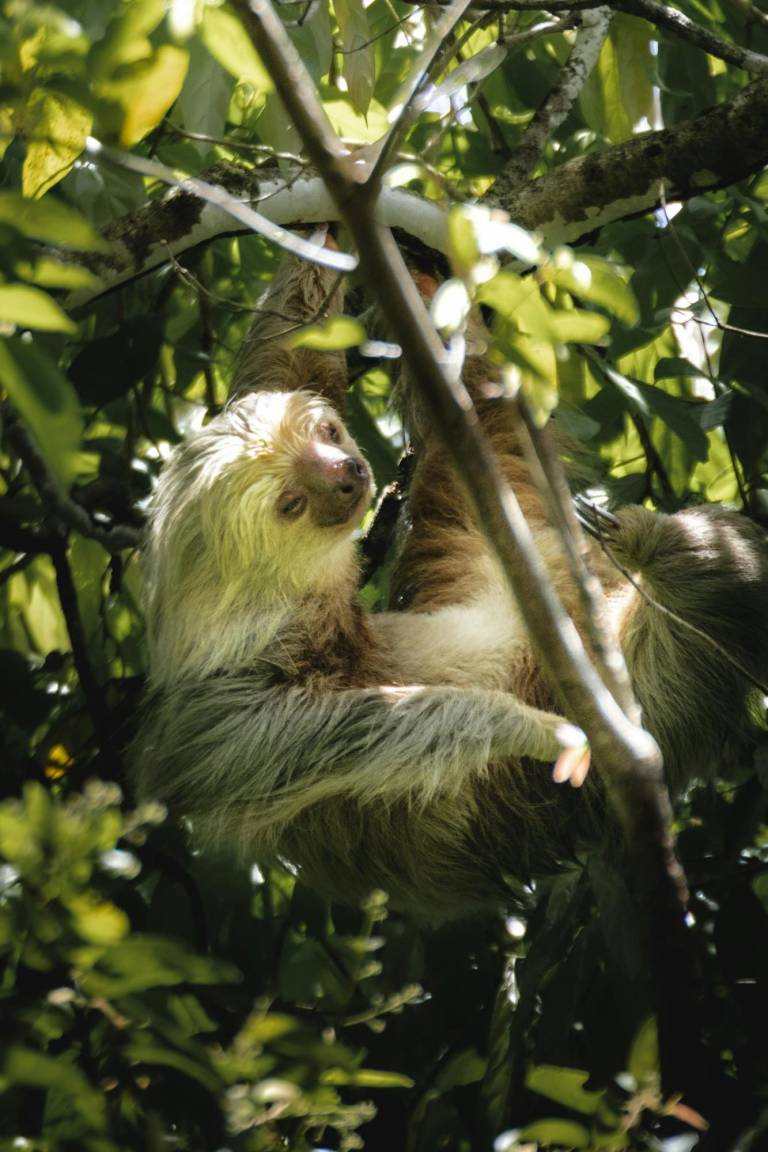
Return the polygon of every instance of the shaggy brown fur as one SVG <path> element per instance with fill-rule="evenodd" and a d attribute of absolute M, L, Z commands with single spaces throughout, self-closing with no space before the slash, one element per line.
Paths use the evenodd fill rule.
<path fill-rule="evenodd" d="M 596 772 L 579 791 L 552 784 L 550 763 L 573 735 L 549 709 L 553 705 L 519 618 L 438 444 L 425 435 L 410 494 L 411 527 L 395 576 L 406 610 L 370 616 L 358 604 L 352 530 L 368 493 L 358 450 L 335 412 L 314 395 L 269 391 L 321 383 L 338 402 L 344 380 L 341 360 L 284 354 L 268 337 L 275 329 L 261 316 L 252 328 L 235 391 L 267 390 L 244 395 L 173 455 L 156 495 L 147 551 L 151 692 L 135 759 L 140 790 L 190 815 L 195 833 L 259 858 L 287 858 L 307 883 L 342 901 L 359 901 L 373 888 L 386 888 L 397 906 L 433 923 L 500 904 L 522 905 L 528 879 L 555 870 L 580 842 L 604 829 L 602 797 Z M 622 511 L 611 541 L 622 562 L 642 574 L 653 595 L 733 652 L 754 676 L 766 674 L 767 564 L 760 534 L 736 514 L 708 507 L 665 518 L 637 508 Z M 673 780 L 677 785 L 718 757 L 725 742 L 745 737 L 754 696 L 748 681 L 702 639 L 653 607 L 614 573 L 607 587 L 613 626 L 621 637 L 648 726 L 659 739 Z M 571 601 L 564 561 L 499 405 L 478 397 L 481 417 L 504 463 L 558 589 Z M 329 273 L 288 264 L 267 303 L 312 315 L 327 290 Z M 467 381 L 477 393 L 492 369 L 481 356 L 467 365 Z"/>

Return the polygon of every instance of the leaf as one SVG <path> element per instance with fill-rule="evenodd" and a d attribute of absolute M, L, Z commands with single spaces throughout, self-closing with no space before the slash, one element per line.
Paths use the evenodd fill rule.
<path fill-rule="evenodd" d="M 654 1017 L 650 1017 L 642 1025 L 636 1035 L 628 1059 L 627 1070 L 640 1088 L 657 1083 L 659 1074 L 659 1055 L 657 1023 Z"/>
<path fill-rule="evenodd" d="M 415 1081 L 410 1077 L 400 1073 L 365 1069 L 349 1072 L 338 1069 L 331 1069 L 321 1074 L 320 1083 L 337 1086 L 344 1085 L 372 1088 L 413 1088 Z"/>
<path fill-rule="evenodd" d="M 37 347 L 18 338 L 0 340 L 0 385 L 7 389 L 15 407 L 33 435 L 49 469 L 65 488 L 76 473 L 82 433 L 82 419 L 78 399 L 71 385 L 48 356 Z"/>
<path fill-rule="evenodd" d="M 526 1088 L 573 1110 L 588 1115 L 594 1115 L 598 1110 L 605 1095 L 604 1091 L 593 1091 L 585 1090 L 584 1085 L 589 1077 L 588 1072 L 571 1068 L 548 1065 L 540 1065 L 530 1069 L 526 1077 Z"/>
<path fill-rule="evenodd" d="M 274 85 L 241 22 L 231 11 L 225 8 L 206 5 L 200 29 L 201 39 L 212 56 L 233 76 L 252 85 L 258 93 L 264 95 L 274 90 Z"/>
<path fill-rule="evenodd" d="M 55 331 L 71 333 L 76 331 L 76 326 L 49 294 L 36 287 L 19 284 L 0 284 L 0 323 L 12 324 L 22 328 L 29 328 L 44 331 Z"/>
<path fill-rule="evenodd" d="M 130 930 L 130 921 L 123 911 L 110 902 L 100 900 L 93 894 L 85 894 L 68 900 L 67 904 L 73 916 L 75 929 L 83 939 L 96 944 L 113 944 L 123 939 Z"/>
<path fill-rule="evenodd" d="M 115 998 L 146 989 L 178 985 L 183 983 L 213 985 L 235 983 L 239 978 L 239 973 L 233 965 L 214 958 L 197 955 L 187 950 L 184 945 L 168 938 L 156 936 L 133 934 L 113 948 L 99 949 L 82 949 L 75 953 L 74 959 L 81 968 L 79 979 L 87 994 Z"/>
<path fill-rule="evenodd" d="M 508 48 L 502 44 L 494 44 L 484 49 L 462 62 L 448 74 L 445 80 L 437 86 L 430 86 L 413 102 L 416 109 L 435 111 L 440 102 L 448 99 L 469 84 L 476 84 L 496 70 L 508 56 Z"/>
<path fill-rule="evenodd" d="M 60 1057 L 55 1058 L 40 1052 L 15 1046 L 8 1051 L 3 1068 L 3 1077 L 12 1084 L 49 1090 L 55 1088 L 65 1091 L 69 1097 L 70 1107 L 78 1113 L 86 1131 L 103 1129 L 106 1123 L 106 1101 L 103 1095 L 89 1084 L 82 1072 Z"/>
<path fill-rule="evenodd" d="M 558 343 L 576 342 L 583 344 L 597 344 L 603 342 L 610 330 L 610 320 L 601 314 L 578 309 L 570 310 L 554 310 L 549 323 L 550 338 Z"/>
<path fill-rule="evenodd" d="M 335 316 L 323 322 L 303 328 L 286 339 L 286 345 L 291 348 L 306 348 L 314 350 L 330 352 L 358 346 L 364 343 L 366 339 L 365 329 L 359 321 L 349 316 Z"/>
<path fill-rule="evenodd" d="M 124 322 L 115 332 L 86 344 L 70 364 L 69 376 L 82 402 L 89 405 L 103 405 L 124 395 L 150 372 L 157 362 L 163 338 L 163 317 L 150 316 Z"/>
<path fill-rule="evenodd" d="M 352 103 L 356 112 L 363 116 L 367 113 L 373 93 L 374 85 L 375 55 L 367 13 L 360 0 L 334 0 L 334 8 L 342 39 L 342 69 Z"/>
<path fill-rule="evenodd" d="M 0 192 L 0 221 L 10 224 L 16 230 L 29 238 L 50 243 L 61 247 L 104 252 L 109 251 L 109 245 L 86 218 L 79 212 L 54 196 L 33 200 L 14 192 Z"/>
<path fill-rule="evenodd" d="M 481 1056 L 475 1048 L 468 1048 L 452 1057 L 438 1072 L 435 1081 L 436 1086 L 443 1092 L 455 1087 L 477 1083 L 483 1079 L 488 1068 L 488 1060 Z"/>
<path fill-rule="evenodd" d="M 443 336 L 450 336 L 460 331 L 468 318 L 471 308 L 471 301 L 466 287 L 463 281 L 457 278 L 452 278 L 443 282 L 437 290 L 433 298 L 430 309 L 433 322 Z"/>
<path fill-rule="evenodd" d="M 22 122 L 28 141 L 22 172 L 22 192 L 29 197 L 39 197 L 67 175 L 75 161 L 81 154 L 92 124 L 92 114 L 70 95 L 51 89 L 39 87 L 32 91 L 22 116 Z"/>
<path fill-rule="evenodd" d="M 639 318 L 639 309 L 634 293 L 622 276 L 608 262 L 597 257 L 573 253 L 570 249 L 560 248 L 555 252 L 551 261 L 545 262 L 541 269 L 541 274 L 545 280 L 565 289 L 580 300 L 600 306 L 628 325 L 635 325 Z"/>
<path fill-rule="evenodd" d="M 544 1146 L 557 1145 L 571 1150 L 591 1148 L 591 1139 L 589 1133 L 583 1126 L 573 1121 L 557 1119 L 548 1119 L 535 1122 L 526 1126 L 520 1133 L 520 1140 L 535 1142 Z"/>
<path fill-rule="evenodd" d="M 119 134 L 120 143 L 128 148 L 137 143 L 159 123 L 178 97 L 187 73 L 189 58 L 187 50 L 177 46 L 165 44 L 160 46 L 150 58 L 132 65 L 119 73 L 117 77 L 101 84 L 99 91 L 104 97 L 116 102 L 123 108 L 123 119 Z"/>
<path fill-rule="evenodd" d="M 648 409 L 662 421 L 685 445 L 697 460 L 704 461 L 708 458 L 708 441 L 700 423 L 698 423 L 693 411 L 697 406 L 686 400 L 673 396 L 651 385 L 635 382 L 647 404 Z"/>
<path fill-rule="evenodd" d="M 139 1063 L 176 1069 L 192 1079 L 212 1093 L 217 1094 L 222 1092 L 224 1086 L 218 1073 L 208 1065 L 168 1046 L 162 1046 L 153 1036 L 136 1032 L 132 1040 L 125 1045 L 124 1052 L 126 1058 Z"/>
<path fill-rule="evenodd" d="M 343 139 L 351 143 L 367 144 L 379 140 L 386 132 L 389 126 L 385 110 L 376 99 L 370 101 L 365 118 L 356 112 L 351 100 L 340 99 L 338 91 L 323 86 L 321 90 L 324 109 L 333 128 Z"/>

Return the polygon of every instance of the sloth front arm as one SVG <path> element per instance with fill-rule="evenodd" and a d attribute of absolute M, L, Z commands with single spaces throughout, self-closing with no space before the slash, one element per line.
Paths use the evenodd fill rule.
<path fill-rule="evenodd" d="M 459 794 L 471 776 L 483 773 L 490 761 L 524 756 L 553 762 L 564 748 L 584 738 L 560 717 L 528 707 L 509 693 L 476 689 L 414 686 L 332 690 L 288 685 L 263 687 L 249 675 L 223 675 L 197 684 L 183 683 L 156 698 L 145 732 L 143 760 L 152 764 L 152 779 L 143 790 L 213 825 L 243 824 L 246 810 L 249 835 L 284 825 L 310 805 L 338 796 L 364 803 L 402 799 L 424 804 L 439 795 Z"/>

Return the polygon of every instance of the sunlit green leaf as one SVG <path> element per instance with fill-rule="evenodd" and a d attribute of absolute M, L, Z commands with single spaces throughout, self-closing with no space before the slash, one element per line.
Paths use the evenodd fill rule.
<path fill-rule="evenodd" d="M 201 34 L 203 42 L 213 57 L 236 79 L 246 81 L 262 96 L 273 90 L 273 83 L 242 24 L 233 12 L 222 6 L 206 5 L 201 26 Z"/>
<path fill-rule="evenodd" d="M 0 192 L 0 220 L 11 225 L 25 236 L 61 247 L 69 247 L 81 250 L 108 251 L 108 245 L 91 223 L 79 212 L 54 196 L 47 196 L 41 199 L 33 200 L 9 191 Z M 86 273 L 84 269 L 73 267 L 72 272 Z"/>
<path fill-rule="evenodd" d="M 18 338 L 0 340 L 0 383 L 8 392 L 16 408 L 33 434 L 51 472 L 65 486 L 77 470 L 77 456 L 82 434 L 82 418 L 77 397 L 70 384 L 55 365 L 41 349 Z"/>
<path fill-rule="evenodd" d="M 334 9 L 341 33 L 343 56 L 342 68 L 352 103 L 356 112 L 362 115 L 366 114 L 373 94 L 375 65 L 374 47 L 366 10 L 361 0 L 334 0 Z"/>
<path fill-rule="evenodd" d="M 526 1088 L 573 1110 L 589 1116 L 597 1112 L 605 1095 L 602 1091 L 585 1090 L 584 1086 L 589 1077 L 588 1072 L 570 1068 L 547 1065 L 540 1065 L 530 1069 L 526 1076 Z"/>
<path fill-rule="evenodd" d="M 138 142 L 159 123 L 179 95 L 186 76 L 189 61 L 188 50 L 175 45 L 163 44 L 148 58 L 131 65 L 100 85 L 100 93 L 108 99 L 122 106 L 123 117 L 119 135 L 120 143 L 129 147 Z"/>
<path fill-rule="evenodd" d="M 287 338 L 286 342 L 289 347 L 301 347 L 321 351 L 335 351 L 357 346 L 363 343 L 366 338 L 365 327 L 357 320 L 348 316 L 335 316 L 327 320 L 301 329 Z"/>
<path fill-rule="evenodd" d="M 77 327 L 53 299 L 45 292 L 35 287 L 19 284 L 0 284 L 0 323 L 11 324 L 23 328 L 29 328 L 47 331 L 74 332 Z"/>
<path fill-rule="evenodd" d="M 23 168 L 22 189 L 25 196 L 39 197 L 68 174 L 74 162 L 81 154 L 92 124 L 91 112 L 77 100 L 65 92 L 39 87 L 30 94 L 24 114 L 24 126 L 28 141 Z"/>
<path fill-rule="evenodd" d="M 548 1119 L 534 1122 L 526 1126 L 520 1134 L 521 1141 L 527 1141 L 536 1142 L 545 1147 L 553 1145 L 571 1150 L 591 1148 L 591 1139 L 588 1131 L 581 1125 L 573 1121 L 557 1119 Z"/>
<path fill-rule="evenodd" d="M 579 299 L 602 307 L 629 326 L 635 324 L 639 318 L 639 311 L 634 294 L 624 278 L 608 262 L 593 256 L 576 253 L 569 249 L 559 249 L 554 255 L 553 260 L 544 264 L 541 273 L 546 280 L 567 290 Z"/>

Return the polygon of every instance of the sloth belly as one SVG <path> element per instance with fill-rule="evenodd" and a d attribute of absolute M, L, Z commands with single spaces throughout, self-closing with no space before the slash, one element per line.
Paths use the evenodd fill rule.
<path fill-rule="evenodd" d="M 511 598 L 503 588 L 490 588 L 466 603 L 448 605 L 431 611 L 390 612 L 373 617 L 371 623 L 389 657 L 398 682 L 408 684 L 440 684 L 461 687 L 509 689 L 514 668 L 522 661 L 529 646 L 523 625 Z"/>

